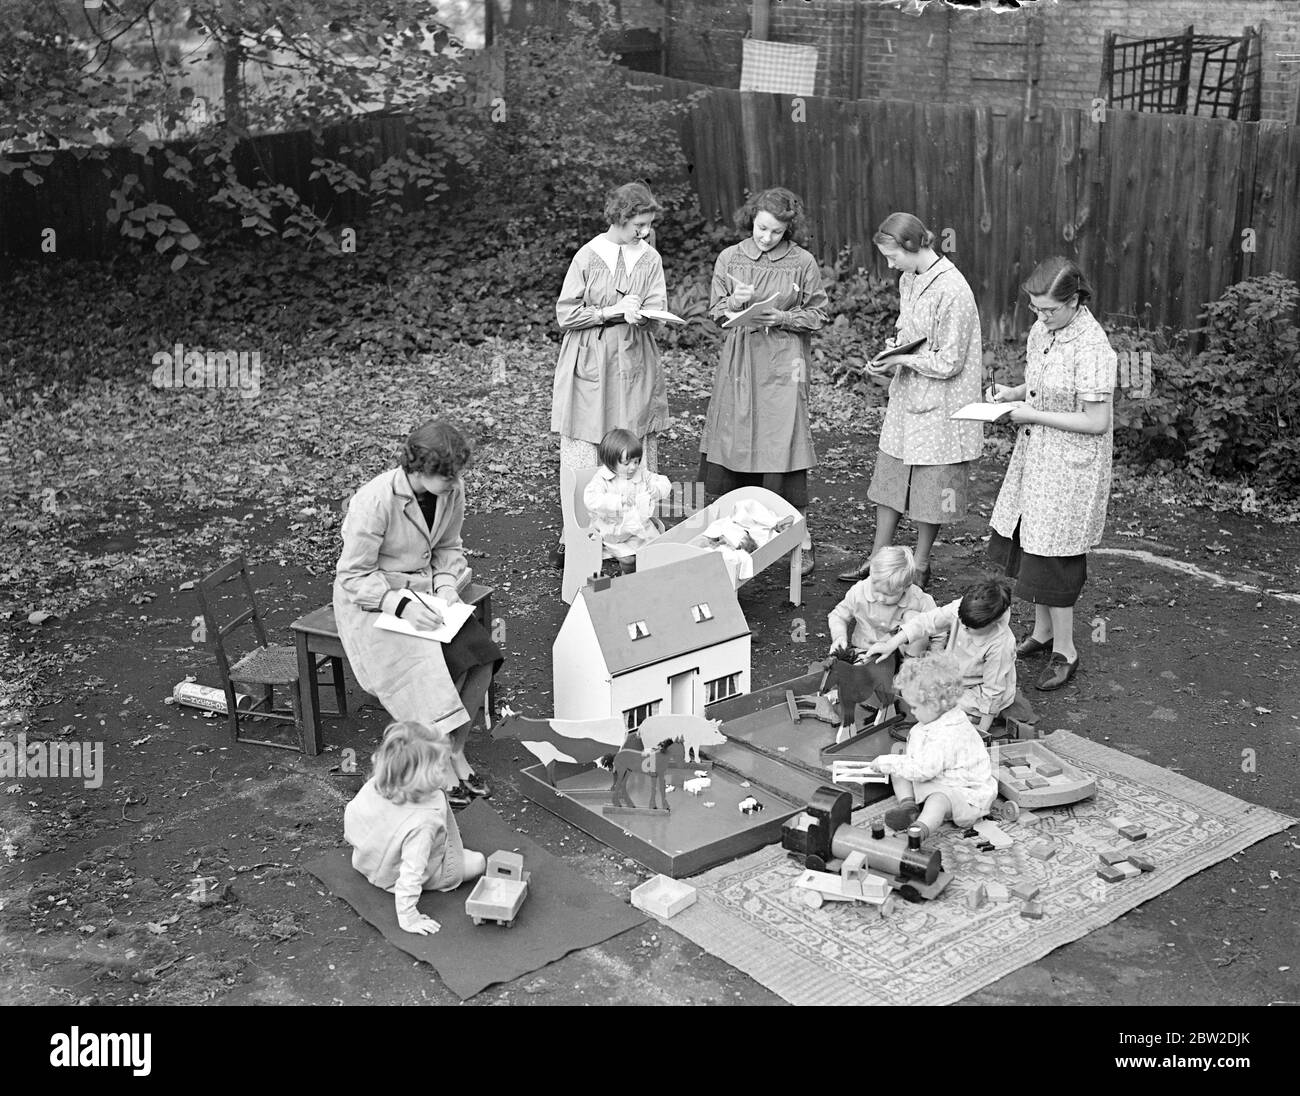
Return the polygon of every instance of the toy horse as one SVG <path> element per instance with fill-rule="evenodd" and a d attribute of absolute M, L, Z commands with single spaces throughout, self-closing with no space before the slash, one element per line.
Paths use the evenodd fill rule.
<path fill-rule="evenodd" d="M 822 663 L 827 672 L 821 690 L 824 695 L 832 686 L 837 689 L 840 724 L 836 738 L 837 744 L 852 734 L 855 728 L 855 710 L 858 703 L 871 703 L 883 713 L 897 700 L 893 684 L 895 659 L 891 658 L 883 663 L 872 661 L 861 664 L 856 662 L 857 653 L 853 647 L 839 647 Z"/>
<path fill-rule="evenodd" d="M 597 759 L 595 763 L 600 768 L 613 774 L 611 789 L 611 806 L 635 808 L 635 804 L 627 793 L 626 784 L 628 774 L 634 772 L 645 773 L 651 777 L 651 789 L 647 809 L 669 811 L 666 790 L 666 776 L 669 766 L 666 754 L 674 740 L 666 739 L 653 748 L 641 749 L 639 736 L 633 732 L 620 750 Z M 662 808 L 656 805 L 662 799 Z"/>

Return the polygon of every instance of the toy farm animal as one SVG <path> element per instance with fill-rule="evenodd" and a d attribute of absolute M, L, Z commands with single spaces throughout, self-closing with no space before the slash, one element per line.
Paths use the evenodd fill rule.
<path fill-rule="evenodd" d="M 651 788 L 647 809 L 669 811 L 666 789 L 666 775 L 669 767 L 666 755 L 668 749 L 673 744 L 671 739 L 662 740 L 656 747 L 643 749 L 635 731 L 628 736 L 623 749 L 596 759 L 597 767 L 612 773 L 611 796 L 611 806 L 632 808 L 636 806 L 627 793 L 626 784 L 628 774 L 634 772 L 645 773 L 651 777 Z M 655 805 L 661 801 L 662 807 Z"/>
<path fill-rule="evenodd" d="M 836 739 L 838 743 L 852 733 L 855 725 L 854 715 L 857 704 L 874 702 L 873 706 L 882 710 L 894 703 L 896 696 L 893 684 L 894 671 L 891 662 L 856 664 L 856 651 L 852 648 L 840 647 L 822 663 L 828 673 L 821 691 L 826 694 L 832 686 L 837 690 L 840 726 Z"/>
<path fill-rule="evenodd" d="M 683 760 L 688 764 L 692 763 L 692 752 L 696 763 L 700 761 L 700 748 L 725 744 L 727 740 L 720 730 L 721 722 L 687 714 L 657 714 L 646 717 L 639 729 L 644 741 L 657 742 L 667 739 L 673 742 L 681 741 L 683 748 Z"/>

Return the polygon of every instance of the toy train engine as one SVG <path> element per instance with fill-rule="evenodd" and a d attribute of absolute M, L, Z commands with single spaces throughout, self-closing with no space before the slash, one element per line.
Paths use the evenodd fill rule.
<path fill-rule="evenodd" d="M 806 867 L 824 871 L 828 860 L 846 858 L 855 851 L 865 855 L 869 870 L 881 874 L 919 880 L 928 885 L 934 883 L 943 868 L 940 851 L 922 849 L 917 837 L 885 836 L 883 827 L 877 826 L 872 833 L 850 824 L 852 797 L 848 791 L 823 785 L 814 792 L 805 810 L 785 823 L 782 834 L 782 847 L 802 857 Z"/>

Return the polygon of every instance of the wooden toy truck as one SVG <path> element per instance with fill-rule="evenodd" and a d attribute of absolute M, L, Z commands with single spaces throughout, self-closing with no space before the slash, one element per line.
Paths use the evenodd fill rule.
<path fill-rule="evenodd" d="M 482 925 L 486 920 L 511 928 L 528 892 L 528 882 L 531 873 L 523 871 L 523 856 L 513 852 L 497 851 L 488 858 L 486 872 L 477 882 L 466 902 L 466 913 L 472 918 L 475 925 Z"/>
<path fill-rule="evenodd" d="M 839 874 L 808 869 L 795 881 L 795 887 L 803 889 L 806 903 L 813 908 L 818 908 L 826 901 L 862 901 L 876 906 L 882 918 L 888 916 L 895 904 L 890 881 L 881 876 L 871 874 L 867 869 L 865 854 L 853 851 L 843 861 Z"/>

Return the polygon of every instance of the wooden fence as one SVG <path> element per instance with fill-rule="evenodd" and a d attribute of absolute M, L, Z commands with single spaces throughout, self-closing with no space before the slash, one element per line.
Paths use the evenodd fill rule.
<path fill-rule="evenodd" d="M 1100 123 L 1082 111 L 1041 109 L 1034 115 L 982 105 L 843 100 L 744 93 L 629 71 L 650 98 L 697 99 L 676 123 L 702 209 L 709 217 L 727 221 L 748 188 L 784 184 L 803 195 L 813 224 L 812 250 L 826 262 L 848 247 L 860 265 L 878 262 L 869 238 L 891 210 L 914 211 L 933 228 L 976 292 L 986 332 L 1024 330 L 1030 320 L 1017 287 L 1039 260 L 1058 252 L 1076 257 L 1094 282 L 1100 316 L 1192 328 L 1202 305 L 1245 276 L 1275 270 L 1300 281 L 1300 125 L 1108 111 Z M 40 257 L 42 227 L 56 226 L 60 257 L 107 254 L 121 246 L 116 227 L 103 220 L 111 186 L 98 165 L 60 152 L 41 187 L 29 187 L 16 173 L 0 180 L 0 255 Z M 309 180 L 312 157 L 373 138 L 380 159 L 403 149 L 409 139 L 403 118 L 374 116 L 327 130 L 319 146 L 307 132 L 270 134 L 253 138 L 239 151 L 240 175 L 263 174 L 300 192 L 335 223 L 364 216 L 366 201 Z M 109 151 L 117 172 L 138 171 L 146 192 L 195 225 L 209 220 L 211 209 L 121 148 Z"/>
<path fill-rule="evenodd" d="M 676 123 L 702 209 L 712 218 L 728 220 L 749 186 L 786 185 L 803 196 L 814 228 L 811 249 L 826 262 L 847 247 L 862 266 L 877 262 L 869 237 L 892 210 L 915 211 L 934 231 L 975 290 L 985 330 L 1022 331 L 1031 320 L 1017 288 L 1039 260 L 1058 253 L 1076 258 L 1095 284 L 1097 313 L 1111 319 L 1192 327 L 1202 306 L 1245 277 L 1275 269 L 1300 282 L 1300 126 L 1114 111 L 1095 122 L 1087 111 L 1039 109 L 1035 115 L 978 104 L 950 105 L 877 100 L 855 101 L 738 92 L 638 73 L 628 74 L 652 98 L 699 98 Z"/>

